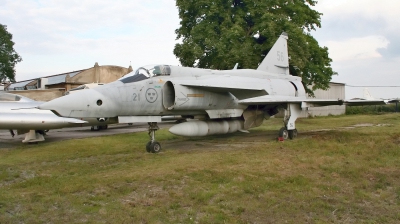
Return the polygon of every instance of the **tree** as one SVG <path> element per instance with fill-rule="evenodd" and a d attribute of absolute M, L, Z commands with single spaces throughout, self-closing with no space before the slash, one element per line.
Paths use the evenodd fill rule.
<path fill-rule="evenodd" d="M 13 46 L 14 46 L 14 42 L 12 40 L 12 34 L 10 34 L 7 30 L 7 26 L 0 24 L 0 81 L 10 80 L 12 82 L 16 81 L 15 80 L 15 64 L 22 61 L 22 59 L 14 49 Z"/>
<path fill-rule="evenodd" d="M 328 48 L 319 46 L 317 41 L 310 35 L 311 31 L 321 26 L 319 18 L 322 14 L 310 8 L 318 2 L 312 0 L 220 0 L 177 0 L 176 3 L 179 10 L 180 26 L 176 31 L 177 39 L 181 39 L 183 43 L 175 44 L 174 53 L 179 59 L 183 66 L 217 69 L 231 69 L 238 62 L 240 68 L 256 68 L 271 48 L 283 30 L 289 34 L 290 71 L 292 75 L 301 76 L 309 94 L 313 95 L 313 89 L 328 89 L 332 75 L 336 74 L 330 66 L 331 60 L 328 55 Z M 306 87 L 313 85 L 311 89 Z"/>

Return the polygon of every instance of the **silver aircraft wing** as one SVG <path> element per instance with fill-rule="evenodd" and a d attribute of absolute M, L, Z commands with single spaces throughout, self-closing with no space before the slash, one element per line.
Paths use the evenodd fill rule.
<path fill-rule="evenodd" d="M 346 100 L 338 99 L 310 99 L 302 97 L 297 97 L 270 95 L 265 91 L 265 83 L 258 82 L 260 80 L 249 77 L 228 76 L 228 75 L 212 79 L 211 83 L 210 79 L 190 80 L 180 80 L 176 83 L 185 86 L 196 88 L 204 89 L 215 92 L 230 92 L 239 99 L 239 103 L 247 105 L 264 105 L 271 104 L 294 103 L 304 104 L 301 107 L 316 107 L 336 105 L 347 105 L 351 106 L 372 105 L 384 105 L 388 103 L 386 100 L 374 99 Z"/>
<path fill-rule="evenodd" d="M 273 104 L 294 103 L 300 103 L 298 104 L 304 103 L 311 104 L 315 106 L 320 106 L 339 105 L 343 105 L 344 101 L 339 99 L 310 99 L 297 97 L 279 96 L 270 95 L 266 95 L 264 96 L 250 98 L 242 100 L 239 101 L 240 104 L 251 105 L 264 105 Z"/>
<path fill-rule="evenodd" d="M 276 96 L 267 95 L 241 100 L 240 99 L 239 103 L 247 105 L 266 105 L 271 104 L 296 103 L 303 104 L 302 107 L 318 107 L 322 106 L 341 105 L 357 106 L 368 105 L 384 105 L 388 103 L 386 100 L 352 100 L 330 99 L 311 99 L 296 97 L 280 96 Z"/>
<path fill-rule="evenodd" d="M 389 101 L 388 100 L 384 100 L 374 99 L 370 100 L 366 99 L 367 100 L 349 100 L 345 101 L 345 104 L 350 106 L 354 106 L 371 105 L 384 105 L 389 103 Z"/>
<path fill-rule="evenodd" d="M 224 75 L 220 77 L 213 77 L 208 79 L 186 80 L 174 80 L 174 83 L 189 87 L 201 89 L 214 92 L 229 92 L 239 99 L 244 99 L 248 98 L 253 97 L 263 96 L 268 94 L 265 89 L 265 83 L 261 83 L 259 79 L 248 77 L 232 76 Z"/>
<path fill-rule="evenodd" d="M 221 89 L 221 91 L 238 90 L 264 90 L 265 84 L 260 82 L 260 79 L 256 78 L 235 76 L 223 75 L 221 77 L 217 77 L 213 76 L 209 78 L 202 79 L 174 80 L 174 83 L 179 84 L 184 86 L 195 87 L 201 87 L 209 89 L 212 88 L 217 89 Z"/>

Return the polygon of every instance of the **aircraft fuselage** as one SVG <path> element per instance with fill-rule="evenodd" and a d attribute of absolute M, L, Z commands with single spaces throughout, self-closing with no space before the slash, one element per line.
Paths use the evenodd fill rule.
<path fill-rule="evenodd" d="M 288 75 L 274 75 L 267 72 L 247 69 L 237 70 L 214 70 L 160 65 L 162 66 L 149 66 L 151 69 L 138 69 L 133 75 L 125 77 L 112 83 L 93 89 L 84 90 L 79 93 L 62 97 L 53 102 L 58 104 L 53 106 L 51 101 L 41 106 L 42 109 L 58 108 L 54 112 L 60 116 L 78 118 L 96 118 L 103 117 L 136 116 L 197 115 L 207 115 L 213 118 L 239 117 L 248 106 L 239 103 L 241 98 L 245 98 L 265 95 L 278 96 L 287 96 L 305 98 L 305 92 L 300 78 Z M 168 71 L 164 74 L 155 74 L 150 70 L 160 67 Z M 142 79 L 129 77 L 143 75 L 140 71 L 150 73 Z"/>

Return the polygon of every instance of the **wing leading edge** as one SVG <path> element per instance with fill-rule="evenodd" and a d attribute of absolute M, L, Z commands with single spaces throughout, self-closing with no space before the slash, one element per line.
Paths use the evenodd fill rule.
<path fill-rule="evenodd" d="M 388 103 L 386 100 L 352 100 L 330 99 L 311 99 L 295 97 L 279 96 L 275 96 L 268 95 L 264 96 L 257 97 L 240 100 L 239 103 L 247 105 L 259 105 L 280 104 L 287 103 L 302 104 L 302 107 L 319 107 L 323 106 L 342 105 L 356 106 L 369 105 L 384 105 Z"/>

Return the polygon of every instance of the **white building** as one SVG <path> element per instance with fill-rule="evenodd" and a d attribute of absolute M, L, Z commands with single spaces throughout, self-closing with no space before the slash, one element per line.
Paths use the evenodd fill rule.
<path fill-rule="evenodd" d="M 338 106 L 333 106 L 313 107 L 309 107 L 308 110 L 303 110 L 301 115 L 299 116 L 302 117 L 325 116 L 332 115 L 340 115 L 345 114 L 346 110 L 346 106 L 345 105 L 342 105 Z M 329 87 L 330 85 L 329 89 L 325 90 L 317 89 L 319 90 L 314 91 L 315 99 L 339 99 L 344 100 L 345 98 L 345 85 L 344 83 L 340 83 L 330 82 Z M 280 110 L 278 114 L 275 115 L 275 117 L 283 117 L 284 115 L 284 110 Z M 313 97 L 312 97 L 308 97 L 306 98 L 313 99 Z"/>
<path fill-rule="evenodd" d="M 344 100 L 345 98 L 345 85 L 344 83 L 340 83 L 330 82 L 330 88 L 327 90 L 323 90 L 317 89 L 319 90 L 314 91 L 315 98 L 320 99 L 340 99 Z M 303 111 L 303 113 L 302 117 L 315 116 L 341 115 L 345 113 L 346 109 L 346 105 L 341 105 L 339 106 L 334 106 L 314 107 L 310 108 L 306 111 Z"/>

